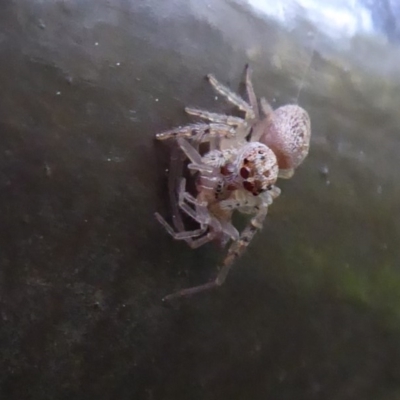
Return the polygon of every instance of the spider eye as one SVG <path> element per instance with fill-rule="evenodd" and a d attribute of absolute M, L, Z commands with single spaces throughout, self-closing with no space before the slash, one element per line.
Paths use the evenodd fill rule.
<path fill-rule="evenodd" d="M 250 174 L 248 169 L 244 167 L 240 169 L 240 175 L 243 179 L 247 179 L 248 178 Z"/>
<path fill-rule="evenodd" d="M 245 181 L 244 183 L 243 181 L 243 186 L 247 191 L 252 192 L 253 192 L 254 188 L 254 185 L 251 183 L 247 181 Z"/>

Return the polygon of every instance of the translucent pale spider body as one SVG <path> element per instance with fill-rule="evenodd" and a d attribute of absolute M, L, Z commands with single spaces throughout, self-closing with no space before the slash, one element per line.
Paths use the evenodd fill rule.
<path fill-rule="evenodd" d="M 181 155 L 174 154 L 171 159 L 169 186 L 174 225 L 177 232 L 156 212 L 157 219 L 175 239 L 185 240 L 193 249 L 213 240 L 217 240 L 224 244 L 231 239 L 233 241 L 223 262 L 219 273 L 214 281 L 188 289 L 184 289 L 164 298 L 168 299 L 193 294 L 219 286 L 224 282 L 229 270 L 235 261 L 245 250 L 257 231 L 261 229 L 269 207 L 280 194 L 280 189 L 274 186 L 278 176 L 285 179 L 292 177 L 295 169 L 302 163 L 308 154 L 311 134 L 310 120 L 307 112 L 297 105 L 288 105 L 280 107 L 274 111 L 264 98 L 260 99 L 261 111 L 259 107 L 250 78 L 250 71 L 247 66 L 246 77 L 246 88 L 249 99 L 248 103 L 216 80 L 211 74 L 207 77 L 214 88 L 229 101 L 246 114 L 244 118 L 229 116 L 192 108 L 185 108 L 187 113 L 210 121 L 209 123 L 199 123 L 178 128 L 158 134 L 156 139 L 163 140 L 176 137 L 180 149 L 190 161 L 188 168 L 198 173 L 196 184 L 197 194 L 195 198 L 185 190 L 186 181 L 180 178 L 183 160 Z M 231 222 L 233 210 L 246 214 L 255 215 L 240 235 Z M 188 215 L 200 224 L 200 228 L 193 231 L 185 231 L 180 211 Z M 200 143 L 209 143 L 209 151 L 202 155 L 198 151 Z M 176 202 L 176 190 L 178 186 L 178 190 Z M 260 117 L 260 110 L 264 115 Z"/>

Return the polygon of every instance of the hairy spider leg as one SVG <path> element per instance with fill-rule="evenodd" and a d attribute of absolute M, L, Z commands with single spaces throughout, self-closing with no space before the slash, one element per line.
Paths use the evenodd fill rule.
<path fill-rule="evenodd" d="M 264 192 L 257 196 L 253 196 L 246 191 L 237 192 L 236 195 L 226 200 L 221 200 L 220 205 L 221 209 L 233 210 L 237 210 L 243 213 L 250 214 L 255 214 L 260 207 L 266 206 L 270 206 L 276 198 L 280 195 L 281 191 L 278 187 L 272 186 L 271 190 Z"/>
<path fill-rule="evenodd" d="M 209 81 L 216 91 L 222 95 L 231 103 L 240 109 L 240 110 L 245 112 L 245 118 L 243 123 L 237 126 L 235 137 L 240 140 L 246 138 L 254 124 L 259 120 L 259 111 L 255 94 L 250 77 L 251 72 L 248 66 L 246 66 L 246 88 L 250 103 L 248 103 L 242 98 L 220 82 L 211 74 L 207 75 Z"/>
<path fill-rule="evenodd" d="M 243 118 L 210 112 L 196 108 L 186 107 L 185 110 L 189 115 L 197 116 L 215 123 L 225 124 L 231 126 L 238 126 L 244 123 L 244 119 Z"/>
<path fill-rule="evenodd" d="M 201 142 L 205 142 L 209 141 L 211 137 L 220 136 L 229 138 L 235 136 L 235 128 L 226 124 L 218 123 L 198 123 L 176 128 L 163 132 L 156 134 L 156 139 L 160 140 L 164 140 L 172 138 L 184 138 L 195 139 L 200 136 Z"/>
<path fill-rule="evenodd" d="M 261 229 L 269 207 L 262 207 L 242 232 L 238 240 L 232 243 L 225 258 L 222 263 L 220 270 L 215 280 L 201 285 L 180 290 L 163 298 L 163 301 L 168 301 L 175 298 L 188 296 L 215 288 L 220 286 L 224 283 L 231 268 L 237 259 L 243 254 L 258 230 Z"/>
<path fill-rule="evenodd" d="M 250 120 L 255 118 L 255 114 L 250 104 L 249 104 L 243 99 L 235 93 L 230 89 L 218 81 L 212 74 L 208 74 L 207 77 L 209 81 L 216 91 L 226 98 L 228 101 L 237 107 L 242 111 L 246 113 L 246 119 L 250 119 Z"/>
<path fill-rule="evenodd" d="M 177 232 L 187 232 L 185 228 L 183 220 L 181 214 L 178 200 L 181 178 L 182 180 L 182 175 L 183 163 L 187 156 L 181 151 L 180 146 L 174 145 L 172 151 L 168 179 L 168 190 L 170 203 L 172 214 L 172 218 L 173 224 Z M 157 220 L 170 232 L 164 219 L 158 213 Z M 192 239 L 191 237 L 181 238 L 184 240 L 192 247 L 191 243 Z"/>

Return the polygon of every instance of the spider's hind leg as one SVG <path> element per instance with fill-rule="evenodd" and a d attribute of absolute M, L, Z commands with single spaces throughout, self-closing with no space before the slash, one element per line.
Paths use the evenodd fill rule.
<path fill-rule="evenodd" d="M 251 79 L 252 70 L 251 69 L 249 65 L 247 63 L 246 68 L 246 89 L 250 104 L 251 108 L 253 111 L 255 120 L 259 120 L 259 109 L 257 100 Z"/>
<path fill-rule="evenodd" d="M 198 109 L 189 107 L 186 107 L 185 110 L 189 115 L 197 116 L 215 123 L 221 124 L 225 124 L 231 126 L 238 126 L 243 124 L 244 120 L 243 118 L 232 116 L 230 116 L 223 114 L 214 113 L 203 110 Z"/>
<path fill-rule="evenodd" d="M 209 81 L 216 91 L 226 98 L 228 101 L 237 107 L 242 111 L 246 113 L 246 119 L 253 119 L 255 116 L 254 112 L 250 104 L 249 104 L 243 99 L 235 93 L 230 89 L 221 83 L 210 73 L 207 77 Z"/>
<path fill-rule="evenodd" d="M 184 289 L 166 296 L 163 300 L 169 300 L 180 297 L 188 296 L 215 288 L 220 286 L 224 283 L 229 272 L 235 261 L 243 254 L 258 230 L 262 228 L 263 223 L 267 215 L 268 207 L 261 207 L 256 216 L 252 218 L 250 222 L 242 232 L 238 240 L 232 243 L 224 260 L 217 276 L 213 281 L 195 287 Z"/>

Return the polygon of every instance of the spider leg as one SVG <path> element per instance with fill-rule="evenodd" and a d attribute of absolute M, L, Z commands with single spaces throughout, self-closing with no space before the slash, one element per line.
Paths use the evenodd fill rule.
<path fill-rule="evenodd" d="M 213 173 L 214 169 L 213 167 L 207 165 L 202 162 L 202 158 L 199 152 L 186 140 L 182 138 L 178 138 L 177 140 L 180 147 L 192 163 L 192 167 L 191 169 L 195 169 L 205 173 Z M 189 167 L 190 168 L 190 164 Z"/>
<path fill-rule="evenodd" d="M 265 117 L 254 124 L 253 129 L 251 136 L 250 141 L 255 142 L 259 142 L 261 137 L 265 132 L 266 124 L 267 121 L 269 121 L 273 114 L 273 110 L 272 108 L 265 98 L 264 97 L 260 99 L 261 109 Z"/>
<path fill-rule="evenodd" d="M 185 110 L 188 114 L 195 116 L 208 120 L 215 123 L 225 124 L 231 126 L 236 126 L 240 125 L 244 122 L 243 118 L 221 114 L 209 112 L 207 111 L 194 108 L 186 107 Z"/>
<path fill-rule="evenodd" d="M 188 296 L 208 290 L 221 286 L 225 281 L 228 274 L 235 261 L 243 254 L 258 230 L 262 228 L 263 223 L 268 211 L 268 207 L 262 207 L 254 218 L 252 218 L 250 222 L 243 231 L 237 241 L 233 242 L 228 250 L 228 254 L 223 261 L 221 268 L 215 280 L 201 285 L 180 290 L 163 298 L 163 301 L 169 300 L 180 297 Z"/>
<path fill-rule="evenodd" d="M 198 123 L 176 128 L 163 132 L 156 134 L 156 140 L 166 140 L 172 138 L 186 138 L 198 140 L 200 142 L 205 142 L 209 141 L 209 138 L 215 136 L 227 137 L 231 137 L 235 135 L 235 130 L 232 126 L 222 123 Z"/>
<path fill-rule="evenodd" d="M 250 105 L 238 95 L 222 84 L 210 73 L 207 77 L 209 81 L 216 91 L 226 98 L 228 101 L 246 113 L 246 119 L 254 119 L 255 115 L 254 111 Z"/>
<path fill-rule="evenodd" d="M 242 213 L 251 214 L 255 214 L 263 207 L 267 207 L 272 204 L 274 199 L 275 199 L 280 195 L 281 191 L 277 186 L 273 185 L 269 190 L 265 191 L 260 194 L 256 196 L 251 194 L 245 190 L 238 190 L 233 192 L 230 197 L 226 199 L 219 202 L 219 207 L 223 210 L 228 210 L 232 211 L 234 210 L 238 210 Z"/>
<path fill-rule="evenodd" d="M 167 222 L 159 213 L 155 213 L 155 216 L 158 221 L 174 239 L 179 240 L 185 240 L 190 238 L 199 236 L 205 233 L 207 229 L 207 226 L 204 226 L 198 229 L 191 231 L 185 231 L 175 232 L 171 226 Z"/>
<path fill-rule="evenodd" d="M 205 235 L 199 238 L 193 240 L 193 238 L 188 245 L 193 249 L 197 249 L 197 248 L 202 246 L 205 244 L 210 242 L 215 239 L 216 235 L 216 232 L 209 231 L 206 236 Z"/>
<path fill-rule="evenodd" d="M 237 229 L 233 226 L 233 224 L 227 221 L 223 221 L 222 223 L 221 221 L 221 228 L 224 233 L 230 238 L 235 241 L 239 239 L 239 233 Z"/>
<path fill-rule="evenodd" d="M 174 230 L 159 213 L 155 213 L 156 218 L 173 238 L 177 240 L 185 240 L 191 248 L 196 248 L 214 239 L 217 232 L 221 230 L 221 227 L 219 223 L 215 218 L 211 217 L 207 209 L 207 203 L 200 202 L 193 198 L 189 193 L 185 192 L 185 179 L 182 179 L 180 187 L 179 200 L 178 204 L 180 209 L 200 224 L 201 228 L 191 231 L 184 230 L 183 223 L 178 210 L 177 211 L 181 225 L 178 225 L 178 232 L 175 232 Z M 185 202 L 185 200 L 193 202 L 196 206 L 196 210 L 189 207 Z M 206 236 L 199 237 L 205 233 L 209 227 L 214 228 L 205 235 Z M 193 240 L 192 237 L 198 237 L 197 239 Z M 174 200 L 176 202 L 175 197 Z"/>
<path fill-rule="evenodd" d="M 216 237 L 216 233 L 211 231 L 206 234 L 207 235 L 202 236 L 207 230 L 208 226 L 205 226 L 196 230 L 190 231 L 185 231 L 175 232 L 173 229 L 165 220 L 159 213 L 154 213 L 157 219 L 164 227 L 167 231 L 174 239 L 179 240 L 184 240 L 193 250 L 211 241 Z M 196 240 L 192 238 L 197 237 Z"/>
<path fill-rule="evenodd" d="M 173 229 L 160 214 L 156 213 L 156 218 L 164 227 L 171 236 L 178 240 L 183 240 L 193 249 L 198 247 L 214 239 L 215 234 L 209 231 L 206 235 L 193 240 L 193 238 L 201 235 L 207 231 L 205 227 L 192 231 L 186 231 L 185 228 L 180 211 L 179 204 L 176 193 L 179 186 L 178 181 L 181 176 L 183 165 L 184 156 L 177 145 L 173 149 L 171 158 L 168 181 L 168 186 L 169 196 L 172 212 L 172 220 L 177 233 Z"/>
<path fill-rule="evenodd" d="M 175 146 L 172 151 L 168 180 L 168 188 L 169 196 L 172 212 L 173 225 L 178 232 L 186 232 L 181 215 L 180 209 L 200 223 L 204 223 L 204 218 L 200 221 L 192 214 L 193 210 L 189 208 L 189 213 L 186 205 L 181 206 L 184 202 L 183 198 L 190 202 L 191 198 L 195 200 L 190 203 L 200 206 L 204 206 L 206 210 L 206 204 L 201 204 L 192 197 L 189 193 L 185 191 L 186 180 L 182 176 L 183 162 L 185 158 L 178 146 Z M 165 227 L 167 226 L 162 223 Z"/>
<path fill-rule="evenodd" d="M 266 118 L 267 116 L 268 118 L 272 116 L 273 110 L 272 106 L 269 103 L 263 96 L 260 100 L 261 108 L 262 111 Z"/>
<path fill-rule="evenodd" d="M 211 138 L 210 137 L 209 147 L 209 151 L 218 150 L 222 149 L 221 148 L 221 138 L 220 136 L 216 136 Z"/>
<path fill-rule="evenodd" d="M 273 200 L 280 196 L 281 192 L 281 189 L 278 187 L 274 185 L 273 185 L 270 191 L 268 191 L 269 195 L 271 196 Z"/>
<path fill-rule="evenodd" d="M 179 211 L 178 203 L 176 195 L 176 190 L 178 186 L 178 179 L 182 176 L 183 162 L 184 159 L 179 147 L 175 145 L 172 150 L 168 178 L 168 191 L 172 214 L 172 219 L 174 226 L 179 233 L 185 230 L 184 224 L 181 215 Z"/>
<path fill-rule="evenodd" d="M 257 100 L 253 86 L 251 79 L 252 70 L 251 69 L 249 65 L 247 63 L 246 68 L 246 89 L 250 104 L 254 114 L 254 118 L 259 121 L 259 109 Z"/>
<path fill-rule="evenodd" d="M 192 197 L 185 190 L 185 180 L 181 180 L 180 186 L 178 183 L 182 175 L 183 162 L 185 158 L 180 150 L 180 146 L 175 146 L 172 151 L 168 180 L 168 188 L 169 196 L 172 212 L 172 220 L 176 231 L 170 226 L 160 214 L 156 213 L 156 218 L 164 227 L 171 236 L 178 240 L 183 240 L 192 248 L 197 248 L 208 242 L 212 241 L 216 235 L 216 231 L 210 231 L 205 235 L 196 239 L 192 238 L 203 235 L 207 230 L 207 226 L 204 222 L 210 218 L 208 211 L 206 207 L 201 207 L 196 203 L 197 207 L 196 212 L 184 203 L 181 192 L 185 193 L 186 200 L 190 201 Z M 191 231 L 186 230 L 181 216 L 180 209 L 201 224 L 201 228 Z M 205 131 L 200 130 L 195 136 L 193 144 L 196 146 L 191 149 L 192 153 L 197 150 Z M 218 228 L 217 220 L 210 223 L 210 227 Z M 218 148 L 219 144 L 217 140 L 214 145 Z M 177 196 L 177 187 L 178 189 L 178 199 Z M 208 127 L 207 123 L 203 125 Z M 216 138 L 220 138 L 217 134 Z"/>
<path fill-rule="evenodd" d="M 207 164 L 203 160 L 200 154 L 188 141 L 183 138 L 178 138 L 177 140 L 180 147 L 192 163 L 188 164 L 188 169 L 198 171 L 203 174 L 211 180 L 213 180 L 213 176 L 215 175 L 216 171 L 215 166 Z"/>
<path fill-rule="evenodd" d="M 209 229 L 209 231 L 205 237 L 197 240 L 196 243 L 192 243 L 191 247 L 196 248 L 214 239 L 218 233 L 223 232 L 232 232 L 225 224 L 223 226 L 217 218 L 211 215 L 208 209 L 208 203 L 200 201 L 194 197 L 189 193 L 185 191 L 186 180 L 183 178 L 180 185 L 179 192 L 179 207 L 189 216 L 196 221 L 202 226 L 207 226 Z M 191 208 L 186 202 L 188 202 L 194 205 L 195 209 Z"/>
<path fill-rule="evenodd" d="M 279 178 L 284 179 L 289 179 L 293 176 L 295 171 L 294 170 L 293 168 L 289 169 L 280 169 L 278 175 Z"/>
<path fill-rule="evenodd" d="M 185 191 L 186 180 L 182 177 L 181 182 L 179 189 L 179 196 L 178 194 L 179 201 L 178 203 L 180 208 L 189 216 L 197 222 L 202 225 L 212 225 L 211 221 L 213 218 L 208 211 L 207 206 L 207 202 L 202 202 L 193 197 L 191 194 Z M 195 205 L 195 209 L 191 208 L 188 204 L 186 204 L 185 200 L 194 205 Z"/>

